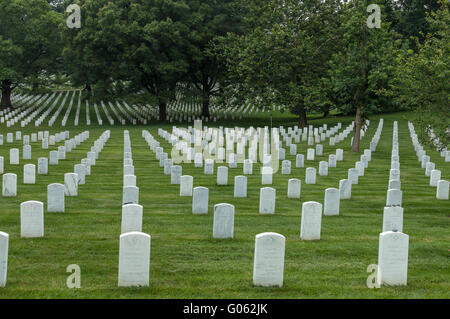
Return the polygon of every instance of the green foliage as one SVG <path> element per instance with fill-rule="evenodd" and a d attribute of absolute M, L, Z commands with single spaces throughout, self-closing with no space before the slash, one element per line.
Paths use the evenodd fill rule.
<path fill-rule="evenodd" d="M 9 0 L 0 2 L 0 81 L 9 81 L 13 89 L 28 77 L 35 76 L 56 62 L 57 57 L 60 53 L 61 45 L 59 28 L 62 22 L 62 15 L 52 10 L 46 0 Z"/>
<path fill-rule="evenodd" d="M 421 143 L 431 145 L 430 134 L 432 129 L 439 140 L 438 148 L 443 148 L 449 145 L 450 141 L 450 85 L 448 80 L 450 76 L 450 57 L 449 53 L 450 43 L 450 31 L 449 27 L 450 19 L 448 2 L 443 2 L 441 9 L 429 16 L 427 20 L 433 33 L 428 34 L 422 44 L 417 40 L 418 53 L 414 55 L 413 51 L 406 51 L 399 58 L 394 91 L 393 95 L 399 103 L 406 105 L 414 109 L 416 113 L 413 122 Z"/>
<path fill-rule="evenodd" d="M 324 104 L 320 99 L 321 91 L 321 78 L 326 72 L 326 62 L 330 57 L 335 45 L 335 32 L 338 22 L 339 1 L 320 2 L 316 1 L 268 1 L 241 1 L 241 10 L 245 14 L 243 35 L 230 34 L 217 40 L 215 52 L 228 67 L 228 84 L 225 88 L 225 103 L 242 105 L 249 102 L 259 107 L 266 107 L 280 104 L 301 114 L 305 109 L 313 111 Z"/>
<path fill-rule="evenodd" d="M 391 31 L 389 23 L 382 19 L 381 28 L 368 29 L 366 22 L 369 15 L 366 11 L 368 1 L 356 0 L 345 7 L 339 32 L 342 32 L 343 42 L 342 49 L 334 54 L 329 64 L 328 78 L 323 80 L 328 86 L 330 99 L 334 97 L 334 101 L 344 114 L 353 113 L 358 105 L 362 106 L 361 110 L 363 115 L 398 110 L 397 106 L 384 93 L 390 88 L 395 70 L 395 60 L 400 42 L 396 40 L 396 34 Z"/>

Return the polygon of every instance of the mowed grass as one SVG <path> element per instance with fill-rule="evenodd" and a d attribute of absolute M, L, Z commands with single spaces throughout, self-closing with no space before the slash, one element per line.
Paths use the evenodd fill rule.
<path fill-rule="evenodd" d="M 203 169 L 183 163 L 183 175 L 194 175 L 194 186 L 207 186 L 209 190 L 209 215 L 195 216 L 191 213 L 192 197 L 179 197 L 179 185 L 172 185 L 142 137 L 142 130 L 146 129 L 161 142 L 166 153 L 172 149 L 157 133 L 159 126 L 171 132 L 172 125 L 151 124 L 147 126 L 98 126 L 92 105 L 91 112 L 92 126 L 86 128 L 84 106 L 80 115 L 80 126 L 73 127 L 75 104 L 66 128 L 60 127 L 63 111 L 53 127 L 11 127 L 0 126 L 6 142 L 0 149 L 0 155 L 5 157 L 5 173 L 12 172 L 18 174 L 18 196 L 14 198 L 0 197 L 0 230 L 10 234 L 7 286 L 0 290 L 0 298 L 446 298 L 450 297 L 449 266 L 450 233 L 449 228 L 450 202 L 435 199 L 436 188 L 428 186 L 429 180 L 417 159 L 410 139 L 405 112 L 371 117 L 371 124 L 361 143 L 361 152 L 357 154 L 350 151 L 351 133 L 344 141 L 333 147 L 324 142 L 324 156 L 316 157 L 314 162 L 305 162 L 305 168 L 296 168 L 295 159 L 286 148 L 286 158 L 292 161 L 292 175 L 274 174 L 272 187 L 276 188 L 276 214 L 269 216 L 258 215 L 261 180 L 258 164 L 254 165 L 254 174 L 248 177 L 248 198 L 233 199 L 234 176 L 243 174 L 242 163 L 235 169 L 229 169 L 229 186 L 216 186 L 217 162 L 214 176 L 203 175 Z M 382 229 L 382 219 L 388 183 L 392 142 L 393 120 L 399 120 L 399 142 L 404 214 L 404 232 L 410 236 L 407 286 L 370 289 L 366 286 L 368 265 L 378 263 L 378 237 Z M 117 288 L 123 169 L 123 129 L 129 130 L 137 185 L 140 189 L 140 204 L 144 206 L 143 231 L 151 235 L 150 286 L 141 288 Z M 112 134 L 86 180 L 86 185 L 80 185 L 78 197 L 65 197 L 66 213 L 45 213 L 45 238 L 27 239 L 20 237 L 20 203 L 29 200 L 43 201 L 46 209 L 46 186 L 53 182 L 63 183 L 64 173 L 73 171 L 73 166 L 85 157 L 96 139 L 108 128 Z M 323 202 L 325 188 L 339 186 L 339 180 L 347 177 L 347 170 L 354 165 L 374 134 L 381 116 L 385 121 L 380 141 L 365 174 L 352 189 L 352 200 L 341 200 L 340 216 L 322 218 L 321 241 L 300 241 L 301 204 L 306 201 Z M 90 130 L 90 138 L 71 152 L 58 166 L 49 166 L 49 176 L 37 175 L 37 185 L 23 185 L 23 163 L 37 164 L 37 158 L 48 154 L 58 146 L 42 151 L 40 143 L 32 143 L 32 160 L 9 166 L 9 148 L 18 147 L 22 157 L 22 140 L 7 145 L 6 133 L 21 130 L 23 135 L 47 129 L 51 134 L 68 129 L 72 137 L 86 129 Z M 263 232 L 277 232 L 287 237 L 283 288 L 254 287 L 252 281 L 255 235 Z M 229 203 L 235 205 L 235 227 L 233 240 L 212 239 L 213 208 L 216 203 Z M 344 161 L 330 169 L 327 177 L 317 176 L 317 185 L 306 185 L 304 181 L 306 167 L 318 167 L 319 160 L 325 160 L 338 148 L 344 148 Z M 209 126 L 242 127 L 271 125 L 268 112 L 251 119 L 205 123 Z M 81 267 L 81 289 L 68 289 L 66 267 L 75 263 Z M 302 179 L 301 200 L 287 199 L 288 178 Z M 449 179 L 450 166 L 436 151 L 425 148 L 442 173 L 442 179 Z M 343 130 L 354 119 L 350 117 L 333 117 L 326 119 L 312 119 L 309 123 L 317 126 L 327 122 L 329 128 L 341 121 Z M 296 121 L 294 116 L 273 112 L 273 125 L 295 126 Z M 306 155 L 306 142 L 299 144 L 298 152 Z M 181 127 L 187 124 L 172 123 Z"/>

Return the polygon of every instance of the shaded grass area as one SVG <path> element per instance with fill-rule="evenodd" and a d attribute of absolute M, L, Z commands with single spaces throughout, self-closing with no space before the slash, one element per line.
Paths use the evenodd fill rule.
<path fill-rule="evenodd" d="M 18 173 L 18 196 L 14 198 L 0 198 L 0 230 L 10 234 L 10 243 L 7 287 L 0 289 L 0 298 L 449 298 L 450 202 L 435 199 L 436 188 L 428 186 L 429 181 L 415 156 L 406 121 L 407 113 L 397 113 L 372 117 L 369 129 L 361 143 L 361 151 L 358 155 L 350 151 L 351 134 L 334 148 L 324 142 L 324 155 L 313 162 L 305 161 L 305 168 L 295 168 L 295 157 L 286 152 L 286 158 L 292 161 L 291 175 L 274 174 L 273 185 L 277 191 L 276 213 L 272 216 L 259 216 L 258 211 L 261 177 L 258 164 L 254 165 L 254 174 L 248 177 L 248 198 L 233 199 L 234 176 L 243 174 L 242 163 L 235 169 L 229 169 L 229 186 L 216 186 L 217 163 L 214 176 L 203 175 L 203 168 L 196 168 L 191 164 L 183 164 L 183 175 L 194 175 L 194 186 L 206 186 L 210 189 L 209 215 L 195 216 L 191 214 L 192 197 L 179 197 L 179 185 L 170 185 L 170 176 L 166 176 L 142 136 L 142 129 L 146 129 L 160 141 L 166 152 L 170 151 L 169 144 L 157 135 L 158 126 L 171 131 L 171 125 L 123 126 L 107 126 L 73 127 L 76 102 L 66 128 L 59 127 L 64 110 L 52 128 L 18 127 L 0 129 L 5 138 L 5 144 L 0 147 L 0 155 L 5 157 L 5 172 Z M 371 289 L 366 287 L 367 265 L 377 263 L 379 234 L 382 228 L 382 214 L 386 199 L 392 142 L 393 120 L 399 120 L 399 142 L 404 214 L 404 232 L 410 236 L 408 286 Z M 137 184 L 140 189 L 140 204 L 144 206 L 143 231 L 151 235 L 151 255 L 150 286 L 145 288 L 117 288 L 119 239 L 121 218 L 123 147 L 123 129 L 129 129 Z M 20 238 L 20 203 L 29 200 L 46 201 L 46 186 L 54 182 L 63 183 L 64 173 L 73 171 L 73 166 L 83 158 L 105 129 L 111 129 L 111 136 L 86 180 L 86 185 L 80 185 L 78 197 L 66 197 L 66 213 L 45 213 L 45 237 L 37 239 Z M 47 129 L 54 133 L 68 129 L 72 137 L 88 128 L 91 137 L 71 152 L 58 166 L 49 166 L 49 176 L 37 175 L 37 185 L 22 185 L 23 163 L 37 164 L 37 157 L 48 156 L 50 150 L 42 150 L 39 143 L 32 143 L 32 161 L 23 161 L 17 166 L 9 165 L 9 148 L 18 147 L 22 151 L 22 141 L 6 144 L 6 133 L 21 130 L 22 135 Z M 323 203 L 325 188 L 339 186 L 339 180 L 347 177 L 347 169 L 353 167 L 375 132 L 380 117 L 384 118 L 384 126 L 380 141 L 365 174 L 352 189 L 352 200 L 341 200 L 340 216 L 322 217 L 321 241 L 300 241 L 301 202 L 313 200 Z M 252 286 L 254 243 L 255 234 L 268 231 L 277 232 L 287 237 L 283 288 L 262 288 Z M 212 239 L 213 206 L 218 203 L 235 204 L 235 237 L 231 240 Z M 317 185 L 305 185 L 304 180 L 306 166 L 318 167 L 319 160 L 326 160 L 337 148 L 344 148 L 344 161 L 329 170 L 329 177 L 317 176 Z M 270 126 L 269 112 L 250 119 L 204 123 L 209 126 Z M 68 289 L 66 267 L 77 263 L 81 269 L 81 289 Z M 450 167 L 436 151 L 425 148 L 444 179 L 449 179 Z M 301 200 L 287 199 L 288 178 L 302 179 Z M 309 123 L 317 126 L 327 122 L 329 128 L 340 121 L 345 128 L 354 119 L 336 116 L 326 119 L 311 119 Z M 296 116 L 273 112 L 273 125 L 296 126 Z M 302 141 L 297 151 L 306 155 L 307 145 Z M 85 125 L 84 105 L 80 115 L 80 124 Z M 91 105 L 91 122 L 97 124 L 94 110 Z"/>

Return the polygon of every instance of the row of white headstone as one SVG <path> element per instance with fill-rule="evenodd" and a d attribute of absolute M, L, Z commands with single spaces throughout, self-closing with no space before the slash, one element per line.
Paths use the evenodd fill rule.
<path fill-rule="evenodd" d="M 421 166 L 425 171 L 425 175 L 430 177 L 429 182 L 429 186 L 436 187 L 436 198 L 442 200 L 448 200 L 449 196 L 450 182 L 441 178 L 441 170 L 436 169 L 435 165 L 436 164 L 430 161 L 430 157 L 423 148 L 419 141 L 414 129 L 414 125 L 410 122 L 408 122 L 408 126 L 410 131 L 410 135 L 418 160 L 421 164 Z M 450 151 L 444 150 L 440 152 L 441 157 L 444 157 L 446 162 L 450 160 Z"/>

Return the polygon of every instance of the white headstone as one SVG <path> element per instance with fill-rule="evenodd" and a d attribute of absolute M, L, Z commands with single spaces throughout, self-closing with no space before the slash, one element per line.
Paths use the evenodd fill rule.
<path fill-rule="evenodd" d="M 37 201 L 28 201 L 26 202 L 22 202 L 20 206 L 21 230 L 21 237 L 31 237 L 29 238 L 38 237 L 44 237 L 44 203 Z"/>
<path fill-rule="evenodd" d="M 122 206 L 121 234 L 129 232 L 142 232 L 143 206 L 137 204 L 127 204 Z"/>
<path fill-rule="evenodd" d="M 61 184 L 57 183 L 54 183 L 47 186 L 47 212 L 64 212 L 65 210 L 65 186 Z"/>
<path fill-rule="evenodd" d="M 47 175 L 48 173 L 48 159 L 44 157 L 42 157 L 38 159 L 38 174 L 41 175 Z"/>
<path fill-rule="evenodd" d="M 449 181 L 444 180 L 440 180 L 437 183 L 436 199 L 447 200 L 449 199 Z"/>
<path fill-rule="evenodd" d="M 306 168 L 305 184 L 316 184 L 316 168 L 310 167 Z"/>
<path fill-rule="evenodd" d="M 387 195 L 386 206 L 402 206 L 402 191 L 398 189 L 390 189 L 389 191 L 388 189 Z"/>
<path fill-rule="evenodd" d="M 304 167 L 304 155 L 302 154 L 297 154 L 296 157 L 296 166 L 297 168 L 302 167 Z"/>
<path fill-rule="evenodd" d="M 208 212 L 208 208 L 209 192 L 208 188 L 199 186 L 201 187 L 195 187 L 193 191 L 193 196 L 192 213 L 195 214 L 207 214 Z"/>
<path fill-rule="evenodd" d="M 390 231 L 397 231 L 402 232 L 403 230 L 403 208 L 399 206 L 392 206 L 388 207 L 384 207 L 383 220 L 383 232 Z"/>
<path fill-rule="evenodd" d="M 273 214 L 275 213 L 276 191 L 274 188 L 269 187 L 265 187 L 260 189 L 260 196 L 259 213 L 262 214 Z"/>
<path fill-rule="evenodd" d="M 134 175 L 124 175 L 123 178 L 123 187 L 132 186 L 136 186 L 136 176 Z"/>
<path fill-rule="evenodd" d="M 183 175 L 180 179 L 180 196 L 192 196 L 193 190 L 193 176 L 187 175 Z"/>
<path fill-rule="evenodd" d="M 282 287 L 283 283 L 285 248 L 285 237 L 277 233 L 269 232 L 257 234 L 255 240 L 254 265 L 253 272 L 253 284 L 257 286 L 277 286 Z"/>
<path fill-rule="evenodd" d="M 84 185 L 85 183 L 86 170 L 86 166 L 83 164 L 77 164 L 75 165 L 74 166 L 74 174 L 75 172 L 78 176 L 78 185 Z"/>
<path fill-rule="evenodd" d="M 59 160 L 58 157 L 58 151 L 50 151 L 49 159 L 50 157 L 49 164 L 52 165 L 58 165 Z"/>
<path fill-rule="evenodd" d="M 435 187 L 437 187 L 437 184 L 440 179 L 441 181 L 441 172 L 442 171 L 434 169 L 436 170 L 432 170 L 430 174 L 430 181 L 429 185 Z"/>
<path fill-rule="evenodd" d="M 214 205 L 214 210 L 213 233 L 213 238 L 233 238 L 234 230 L 234 206 L 230 204 L 223 203 Z"/>
<path fill-rule="evenodd" d="M 309 161 L 313 161 L 315 156 L 315 150 L 311 148 L 308 148 L 307 151 L 307 160 Z"/>
<path fill-rule="evenodd" d="M 139 204 L 139 188 L 134 186 L 126 186 L 128 187 L 123 187 L 123 194 L 122 205 L 133 204 Z"/>
<path fill-rule="evenodd" d="M 234 197 L 237 198 L 243 198 L 247 197 L 247 177 L 245 176 L 235 176 L 234 183 Z"/>
<path fill-rule="evenodd" d="M 287 197 L 290 198 L 294 198 L 298 199 L 300 198 L 301 190 L 301 180 L 297 179 L 289 179 L 288 184 L 288 192 Z"/>
<path fill-rule="evenodd" d="M 7 233 L 0 231 L 0 287 L 4 287 L 6 286 L 7 278 L 7 272 L 8 256 L 9 240 L 9 236 Z"/>
<path fill-rule="evenodd" d="M 30 160 L 32 159 L 31 152 L 31 145 L 24 145 L 23 148 L 23 160 Z"/>
<path fill-rule="evenodd" d="M 322 176 L 328 176 L 328 162 L 326 161 L 320 161 L 319 164 L 319 175 Z"/>
<path fill-rule="evenodd" d="M 300 238 L 303 240 L 319 240 L 320 238 L 321 227 L 322 209 L 322 204 L 313 201 L 303 202 L 302 209 L 301 223 Z"/>
<path fill-rule="evenodd" d="M 325 190 L 324 207 L 324 215 L 326 216 L 330 216 L 339 215 L 340 201 L 340 191 L 336 188 L 328 188 Z"/>
<path fill-rule="evenodd" d="M 359 173 L 358 169 L 354 168 L 350 168 L 349 170 L 348 168 L 348 180 L 353 184 L 358 184 L 358 181 Z"/>
<path fill-rule="evenodd" d="M 2 180 L 2 196 L 5 197 L 13 197 L 17 196 L 17 175 L 13 173 L 7 173 L 3 175 Z"/>
<path fill-rule="evenodd" d="M 36 168 L 34 164 L 25 164 L 24 167 L 23 184 L 35 184 L 36 182 Z"/>
<path fill-rule="evenodd" d="M 64 176 L 65 196 L 78 196 L 78 175 L 75 173 L 65 173 Z"/>
<path fill-rule="evenodd" d="M 178 185 L 180 184 L 180 182 L 182 174 L 182 167 L 178 165 L 175 165 L 171 167 L 171 184 Z"/>
<path fill-rule="evenodd" d="M 271 167 L 262 167 L 261 174 L 262 181 L 262 185 L 270 185 L 272 184 L 273 170 Z"/>
<path fill-rule="evenodd" d="M 380 233 L 379 240 L 378 263 L 377 282 L 380 286 L 384 284 L 390 286 L 403 285 L 407 285 L 408 254 L 409 242 L 409 236 L 401 232 L 396 232 L 389 231 Z"/>
<path fill-rule="evenodd" d="M 150 268 L 150 254 L 151 236 L 141 232 L 129 232 L 120 235 L 119 256 L 119 263 L 118 286 L 128 287 L 133 286 L 149 286 Z"/>
<path fill-rule="evenodd" d="M 10 149 L 10 165 L 18 165 L 19 163 L 19 149 L 15 148 L 11 148 L 13 149 Z"/>
<path fill-rule="evenodd" d="M 219 166 L 217 170 L 217 185 L 227 185 L 228 183 L 228 167 L 224 166 Z"/>

